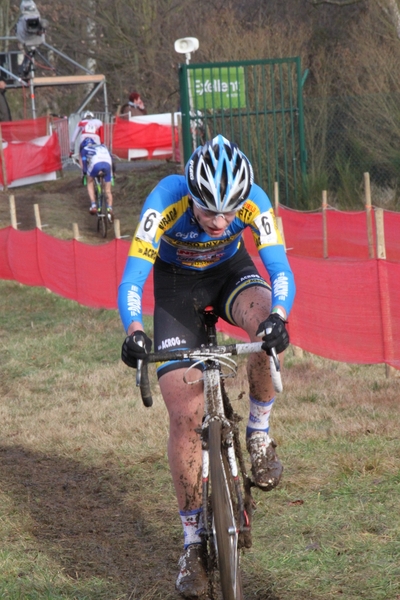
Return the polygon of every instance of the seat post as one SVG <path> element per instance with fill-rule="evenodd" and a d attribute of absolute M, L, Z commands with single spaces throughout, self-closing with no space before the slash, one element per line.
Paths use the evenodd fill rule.
<path fill-rule="evenodd" d="M 216 324 L 218 320 L 218 315 L 216 315 L 212 306 L 206 306 L 203 312 L 205 326 L 209 345 L 216 345 L 217 341 L 216 332 Z"/>

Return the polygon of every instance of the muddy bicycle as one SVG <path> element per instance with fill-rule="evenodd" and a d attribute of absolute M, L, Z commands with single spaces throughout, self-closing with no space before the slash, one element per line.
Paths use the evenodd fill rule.
<path fill-rule="evenodd" d="M 252 506 L 251 488 L 254 484 L 247 474 L 240 443 L 238 423 L 240 418 L 234 411 L 225 390 L 224 378 L 236 376 L 237 364 L 231 356 L 262 351 L 262 342 L 241 343 L 225 345 L 217 345 L 216 325 L 218 318 L 211 307 L 207 307 L 204 312 L 204 319 L 208 343 L 200 348 L 185 350 L 174 350 L 152 353 L 142 361 L 138 361 L 136 383 L 140 388 L 142 400 L 146 407 L 152 406 L 152 398 L 148 374 L 148 364 L 173 360 L 189 360 L 190 364 L 184 375 L 184 382 L 190 385 L 203 381 L 205 406 L 200 434 L 202 443 L 202 507 L 205 530 L 203 535 L 208 557 L 207 569 L 209 582 L 209 598 L 216 599 L 217 590 L 220 589 L 223 600 L 244 600 L 240 569 L 240 557 L 242 549 L 251 547 L 251 528 Z M 279 360 L 275 353 L 270 358 L 271 377 L 277 392 L 283 391 Z M 202 377 L 190 383 L 185 375 L 191 370 L 201 367 Z"/>
<path fill-rule="evenodd" d="M 107 196 L 105 190 L 105 180 L 104 182 L 105 172 L 100 170 L 97 175 L 94 179 L 94 185 L 96 202 L 97 212 L 97 230 L 103 238 L 107 238 L 107 233 L 108 227 L 113 223 L 113 217 L 111 212 L 107 208 Z"/>

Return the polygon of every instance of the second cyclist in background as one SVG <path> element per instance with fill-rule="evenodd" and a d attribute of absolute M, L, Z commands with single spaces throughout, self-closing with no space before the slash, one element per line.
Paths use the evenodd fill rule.
<path fill-rule="evenodd" d="M 113 222 L 113 198 L 111 189 L 113 176 L 113 161 L 110 153 L 107 147 L 103 144 L 98 144 L 86 143 L 81 151 L 83 176 L 86 176 L 87 188 L 91 204 L 89 211 L 93 215 L 97 213 L 97 210 L 94 178 L 98 177 L 101 171 L 103 173 L 107 206 L 107 214 L 110 222 Z"/>
<path fill-rule="evenodd" d="M 76 126 L 70 142 L 70 151 L 71 155 L 75 153 L 75 146 L 78 139 L 79 141 L 79 160 L 82 168 L 82 151 L 86 143 L 101 144 L 101 130 L 103 126 L 103 122 L 99 119 L 95 118 L 93 113 L 89 111 L 86 111 L 81 119 Z"/>

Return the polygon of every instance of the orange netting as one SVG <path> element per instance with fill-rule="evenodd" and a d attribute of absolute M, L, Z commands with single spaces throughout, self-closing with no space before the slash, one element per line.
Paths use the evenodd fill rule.
<path fill-rule="evenodd" d="M 315 354 L 339 361 L 358 363 L 387 363 L 400 370 L 400 263 L 375 259 L 323 259 L 288 255 L 297 285 L 297 294 L 290 318 L 289 327 L 292 343 Z M 0 231 L 0 279 L 15 280 L 27 285 L 43 286 L 64 297 L 75 300 L 83 305 L 113 309 L 117 308 L 117 288 L 122 275 L 129 247 L 129 242 L 118 239 L 99 246 L 91 246 L 74 240 L 66 241 L 54 238 L 37 229 L 24 232 L 8 227 Z M 153 288 L 152 277 L 148 278 L 145 288 L 143 307 L 146 314 L 151 314 L 153 310 Z M 220 321 L 220 329 L 243 340 L 243 331 Z M 254 257 L 257 266 L 264 272 L 259 257 Z"/>

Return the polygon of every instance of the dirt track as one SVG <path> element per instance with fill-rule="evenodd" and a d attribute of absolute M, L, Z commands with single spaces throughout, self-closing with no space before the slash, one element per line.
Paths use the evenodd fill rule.
<path fill-rule="evenodd" d="M 78 224 L 80 241 L 87 243 L 105 243 L 96 230 L 96 218 L 88 213 L 90 203 L 86 188 L 82 183 L 79 169 L 65 171 L 59 180 L 14 188 L 0 192 L 0 229 L 11 225 L 9 196 L 13 195 L 15 199 L 18 230 L 30 230 L 36 228 L 34 205 L 38 203 L 43 232 L 65 239 L 73 239 L 73 222 Z M 115 183 L 113 190 L 115 218 L 120 220 L 121 236 L 131 237 L 133 233 L 141 207 L 146 196 L 160 179 L 168 174 L 178 172 L 179 165 L 165 162 L 142 162 L 135 164 L 118 163 Z M 114 239 L 114 233 L 112 229 L 107 239 Z"/>

